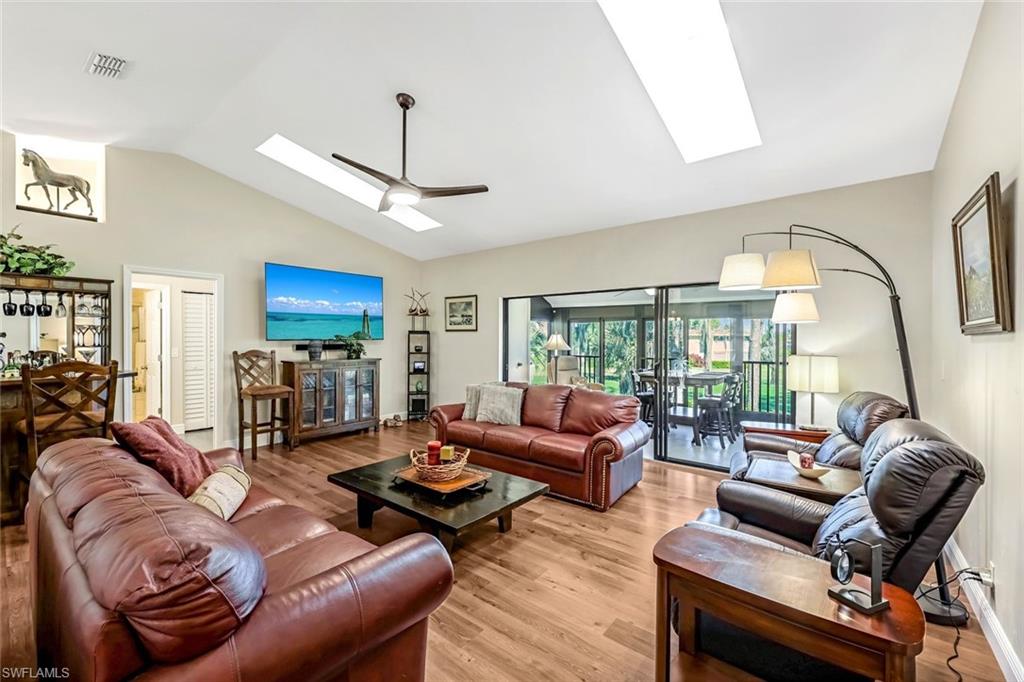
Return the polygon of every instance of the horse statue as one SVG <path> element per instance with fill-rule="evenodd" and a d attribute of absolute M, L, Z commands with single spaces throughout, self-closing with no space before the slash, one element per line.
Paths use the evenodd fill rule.
<path fill-rule="evenodd" d="M 82 177 L 71 174 L 54 172 L 40 154 L 25 148 L 22 152 L 23 160 L 23 165 L 31 167 L 36 182 L 27 183 L 24 188 L 25 199 L 30 200 L 28 191 L 29 187 L 38 185 L 42 187 L 49 203 L 49 209 L 53 210 L 54 206 L 48 190 L 48 185 L 52 185 L 58 188 L 67 188 L 71 195 L 71 200 L 65 205 L 64 210 L 77 201 L 80 193 L 88 204 L 89 215 L 93 215 L 93 206 L 89 195 L 91 190 L 90 183 Z"/>

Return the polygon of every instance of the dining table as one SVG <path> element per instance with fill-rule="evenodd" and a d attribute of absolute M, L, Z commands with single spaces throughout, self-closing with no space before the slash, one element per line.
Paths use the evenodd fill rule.
<path fill-rule="evenodd" d="M 724 382 L 729 373 L 703 370 L 697 371 L 683 369 L 668 369 L 667 383 L 673 397 L 673 401 L 669 409 L 683 407 L 682 413 L 676 414 L 670 414 L 669 422 L 691 426 L 693 430 L 692 444 L 699 446 L 703 444 L 698 427 L 699 415 L 697 401 L 701 391 L 706 395 L 710 395 L 713 387 Z M 657 384 L 657 379 L 653 370 L 639 371 L 639 378 L 646 383 Z M 683 403 L 676 402 L 675 398 L 676 392 L 681 386 L 683 390 Z M 692 391 L 692 400 L 687 400 L 687 391 Z M 661 427 L 667 429 L 671 426 L 666 423 Z"/>

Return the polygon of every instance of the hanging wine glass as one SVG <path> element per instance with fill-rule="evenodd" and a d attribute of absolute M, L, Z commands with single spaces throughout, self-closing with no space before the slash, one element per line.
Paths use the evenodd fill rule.
<path fill-rule="evenodd" d="M 86 303 L 84 297 L 80 297 L 75 308 L 75 313 L 78 315 L 90 315 L 89 307 Z"/>
<path fill-rule="evenodd" d="M 16 315 L 17 311 L 17 305 L 13 303 L 12 298 L 12 291 L 7 289 L 8 297 L 8 301 L 3 304 L 3 309 L 4 315 L 9 316 Z"/>
<path fill-rule="evenodd" d="M 66 318 L 68 314 L 68 310 L 64 303 L 64 295 L 65 295 L 62 291 L 59 295 L 59 300 L 58 305 L 56 309 L 56 316 L 59 318 Z"/>
<path fill-rule="evenodd" d="M 50 317 L 53 309 L 47 300 L 48 294 L 50 292 L 42 292 L 42 302 L 37 307 L 37 315 L 40 317 Z"/>
<path fill-rule="evenodd" d="M 26 290 L 25 292 L 25 302 L 21 304 L 20 308 L 20 312 L 22 316 L 33 316 L 35 313 L 35 305 L 31 303 L 30 298 L 30 292 Z"/>
<path fill-rule="evenodd" d="M 104 313 L 103 299 L 94 295 L 93 299 L 93 303 L 91 307 L 91 311 L 92 315 L 99 317 L 103 317 Z"/>

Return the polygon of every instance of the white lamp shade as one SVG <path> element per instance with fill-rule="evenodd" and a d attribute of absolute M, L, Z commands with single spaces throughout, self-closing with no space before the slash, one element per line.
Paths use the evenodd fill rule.
<path fill-rule="evenodd" d="M 724 259 L 718 287 L 721 290 L 755 290 L 761 288 L 765 267 L 764 257 L 759 253 L 741 253 L 728 256 Z"/>
<path fill-rule="evenodd" d="M 811 250 L 781 250 L 771 252 L 768 257 L 764 272 L 761 288 L 768 290 L 797 290 L 819 288 L 821 285 L 819 273 Z"/>
<path fill-rule="evenodd" d="M 789 390 L 817 393 L 839 393 L 838 358 L 834 356 L 804 355 L 792 355 L 788 357 L 786 384 Z"/>
<path fill-rule="evenodd" d="M 552 351 L 561 351 L 570 350 L 570 346 L 566 342 L 564 338 L 561 334 L 556 333 L 551 335 L 545 344 L 544 349 Z"/>
<path fill-rule="evenodd" d="M 801 292 L 794 293 L 783 293 L 776 296 L 771 319 L 774 324 L 792 324 L 815 323 L 820 321 L 813 294 Z"/>

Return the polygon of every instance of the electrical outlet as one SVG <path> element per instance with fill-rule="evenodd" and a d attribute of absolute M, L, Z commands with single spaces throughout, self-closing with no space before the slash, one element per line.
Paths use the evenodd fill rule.
<path fill-rule="evenodd" d="M 980 578 L 983 585 L 990 588 L 994 587 L 994 580 L 995 566 L 993 562 L 989 561 L 987 568 L 979 570 Z"/>

